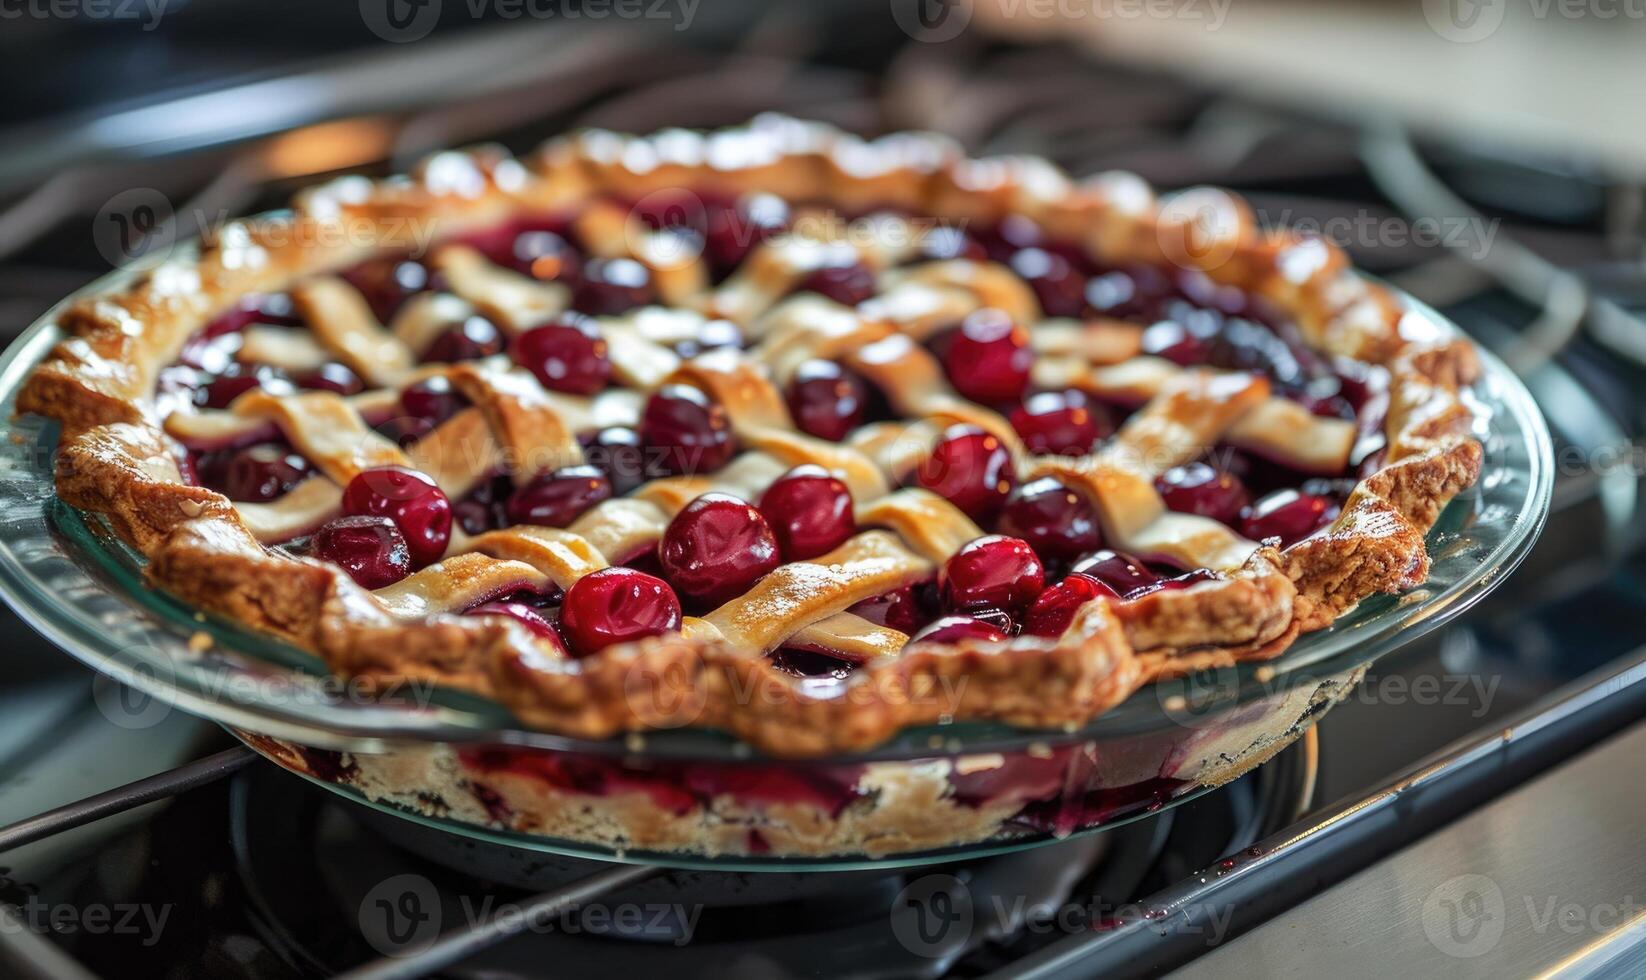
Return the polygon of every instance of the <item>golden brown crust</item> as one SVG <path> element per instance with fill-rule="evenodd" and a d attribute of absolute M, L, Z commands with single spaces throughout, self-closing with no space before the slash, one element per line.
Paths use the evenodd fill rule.
<path fill-rule="evenodd" d="M 626 153 L 632 138 L 595 132 L 551 145 L 523 163 L 491 150 L 439 154 L 410 179 L 375 183 L 353 178 L 305 193 L 291 218 L 228 225 L 198 255 L 175 258 L 119 293 L 79 301 L 59 321 L 65 336 L 23 387 L 18 406 L 63 423 L 59 491 L 70 504 L 100 513 L 150 560 L 149 581 L 192 602 L 322 654 L 341 672 L 382 679 L 430 678 L 500 698 L 527 723 L 592 738 L 643 728 L 695 724 L 725 728 L 774 754 L 809 755 L 869 746 L 907 725 L 965 717 L 995 718 L 1028 727 L 1079 725 L 1153 679 L 1277 654 L 1302 630 L 1318 629 L 1368 595 L 1411 587 L 1428 568 L 1422 538 L 1447 502 L 1477 479 L 1482 455 L 1460 390 L 1479 373 L 1472 348 L 1462 341 L 1418 344 L 1402 334 L 1396 297 L 1353 274 L 1341 253 L 1326 243 L 1258 230 L 1245 205 L 1225 193 L 1199 190 L 1159 202 L 1135 179 L 1109 175 L 1075 184 L 1039 160 L 968 161 L 939 139 L 915 135 L 869 144 L 824 127 L 774 117 L 693 143 L 674 133 L 668 153 Z M 821 694 L 709 632 L 660 639 L 575 662 L 551 660 L 519 630 L 488 619 L 395 620 L 334 569 L 264 549 L 222 496 L 181 482 L 168 438 L 153 417 L 154 378 L 194 330 L 250 292 L 285 289 L 297 278 L 347 265 L 375 251 L 406 248 L 409 222 L 426 238 L 474 228 L 521 211 L 550 211 L 602 190 L 635 196 L 669 185 L 753 189 L 862 207 L 889 203 L 938 217 L 983 220 L 1019 212 L 1080 241 L 1102 262 L 1174 262 L 1258 294 L 1293 317 L 1312 346 L 1389 367 L 1392 376 L 1384 464 L 1363 480 L 1330 530 L 1279 553 L 1264 551 L 1224 581 L 1120 604 L 1093 602 L 1057 643 L 1024 637 L 1003 648 L 922 646 L 858 671 L 840 690 Z M 367 240 L 325 233 L 346 220 L 369 223 Z M 503 432 L 543 423 L 512 404 Z M 654 697 L 647 674 L 668 678 L 670 700 Z"/>

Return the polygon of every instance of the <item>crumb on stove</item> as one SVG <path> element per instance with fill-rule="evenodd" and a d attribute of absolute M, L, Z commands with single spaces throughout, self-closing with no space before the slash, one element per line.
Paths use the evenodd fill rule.
<path fill-rule="evenodd" d="M 215 644 L 211 635 L 203 631 L 194 631 L 188 641 L 188 648 L 195 653 L 203 653 L 208 650 Z"/>

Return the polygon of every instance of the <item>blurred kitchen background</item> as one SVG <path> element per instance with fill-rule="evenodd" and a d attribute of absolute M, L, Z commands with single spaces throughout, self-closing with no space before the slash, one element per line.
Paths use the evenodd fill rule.
<path fill-rule="evenodd" d="M 1242 192 L 1264 220 L 1318 229 L 1348 249 L 1357 263 L 1439 307 L 1522 373 L 1554 429 L 1560 464 L 1551 526 L 1527 564 L 1475 613 L 1376 666 L 1372 679 L 1434 677 L 1458 697 L 1353 697 L 1323 722 L 1304 802 L 1325 803 L 1356 792 L 1453 740 L 1481 732 L 1575 678 L 1646 657 L 1640 491 L 1646 420 L 1646 0 L 722 0 L 0 0 L 0 336 L 8 341 L 56 301 L 130 255 L 191 234 L 207 220 L 279 206 L 297 186 L 341 172 L 394 173 L 438 147 L 495 139 L 519 151 L 575 126 L 632 130 L 739 123 L 766 109 L 826 120 L 868 134 L 919 127 L 949 133 L 975 154 L 1025 152 L 1049 157 L 1076 175 L 1131 169 L 1164 189 L 1214 182 Z M 193 757 L 212 729 L 176 713 L 137 738 L 111 724 L 86 673 L 1 610 L 0 824 Z M 1187 858 L 1163 882 L 1199 866 Z"/>

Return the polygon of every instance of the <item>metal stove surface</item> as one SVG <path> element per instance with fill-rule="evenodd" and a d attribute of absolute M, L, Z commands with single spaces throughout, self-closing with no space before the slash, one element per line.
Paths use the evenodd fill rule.
<path fill-rule="evenodd" d="M 180 216 L 165 234 L 187 234 L 191 217 L 276 205 L 296 184 L 339 170 L 397 170 L 429 148 L 495 135 L 520 148 L 577 124 L 629 128 L 730 123 L 771 107 L 867 130 L 922 127 L 952 132 L 976 152 L 1028 151 L 1053 157 L 1076 173 L 1127 167 L 1166 187 L 1210 180 L 1242 190 L 1266 216 L 1311 220 L 1350 214 L 1376 223 L 1425 214 L 1484 217 L 1527 253 L 1506 264 L 1447 247 L 1373 238 L 1346 241 L 1358 262 L 1434 303 L 1520 367 L 1555 428 L 1562 459 L 1551 526 L 1525 567 L 1476 611 L 1426 641 L 1382 661 L 1363 687 L 1322 722 L 1315 765 L 1282 759 L 1220 792 L 1136 827 L 985 866 L 945 869 L 978 897 L 1013 896 L 1019 907 L 1070 902 L 1081 915 L 1007 920 L 931 957 L 883 956 L 901 881 L 846 887 L 847 902 L 737 903 L 731 881 L 703 886 L 708 954 L 758 948 L 757 966 L 814 975 L 852 964 L 866 975 L 1080 974 L 1104 965 L 1129 974 L 1169 968 L 1213 948 L 1160 923 L 1147 941 L 1135 936 L 1150 895 L 1200 901 L 1220 886 L 1221 940 L 1253 928 L 1297 900 L 1614 731 L 1638 678 L 1627 671 L 1643 638 L 1639 436 L 1646 421 L 1646 371 L 1630 327 L 1646 304 L 1633 195 L 1577 163 L 1496 159 L 1407 142 L 1396 133 L 1354 133 L 1161 78 L 1094 63 L 1061 46 L 909 45 L 902 36 L 867 37 L 810 6 L 780 5 L 766 22 L 706 27 L 686 39 L 616 36 L 591 28 L 529 38 L 464 31 L 450 60 L 475 59 L 491 45 L 520 64 L 467 88 L 389 55 L 259 60 L 266 78 L 301 80 L 290 92 L 327 91 L 324 101 L 287 100 L 262 131 L 164 133 L 165 139 L 92 146 L 72 114 L 27 121 L 62 140 L 0 167 L 10 195 L 0 207 L 0 322 L 17 327 L 107 267 L 94 224 L 117 191 L 148 186 Z M 431 908 L 505 902 L 530 894 L 404 851 L 308 786 L 263 769 L 4 851 L 0 897 L 66 911 L 61 924 L 0 929 L 0 954 L 37 969 L 58 948 L 98 975 L 284 977 L 328 974 L 386 953 L 361 932 L 361 906 L 379 881 L 410 873 L 429 883 Z M 0 824 L 202 756 L 224 743 L 211 727 L 162 708 L 126 702 L 0 611 L 8 652 L 0 670 Z M 685 963 L 677 948 L 582 931 L 525 935 L 451 971 L 583 974 L 585 965 Z M 1318 779 L 1290 854 L 1242 852 L 1292 818 L 1302 771 Z M 92 929 L 85 910 L 133 907 L 170 917 L 150 933 Z M 1431 799 L 1423 819 L 1371 821 L 1392 777 L 1406 800 Z M 1461 738 L 1421 786 L 1408 768 Z M 1580 712 L 1562 686 L 1597 669 Z M 197 63 L 198 76 L 223 85 L 241 75 Z M 1501 751 L 1497 783 L 1470 765 Z M 1477 740 L 1512 724 L 1526 739 Z M 92 94 L 62 110 L 103 111 Z M 444 65 L 439 40 L 417 64 Z"/>

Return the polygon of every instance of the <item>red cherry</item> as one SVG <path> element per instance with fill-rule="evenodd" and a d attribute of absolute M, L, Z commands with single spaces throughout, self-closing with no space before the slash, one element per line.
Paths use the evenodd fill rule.
<path fill-rule="evenodd" d="M 756 194 L 741 199 L 734 205 L 709 206 L 707 216 L 705 238 L 705 253 L 717 272 L 724 274 L 736 268 L 754 247 L 786 228 L 790 219 L 790 210 L 786 202 L 770 194 Z"/>
<path fill-rule="evenodd" d="M 336 362 L 329 362 L 314 370 L 298 376 L 293 379 L 296 386 L 303 389 L 328 391 L 344 396 L 357 394 L 366 389 L 365 383 L 355 372 L 342 363 Z"/>
<path fill-rule="evenodd" d="M 1055 479 L 1043 478 L 1017 488 L 1007 500 L 995 525 L 1000 533 L 1024 540 L 1039 554 L 1053 561 L 1067 561 L 1102 547 L 1103 540 L 1097 514 L 1086 499 Z"/>
<path fill-rule="evenodd" d="M 650 463 L 668 474 L 708 473 L 717 470 L 729 460 L 736 450 L 726 410 L 699 389 L 688 385 L 671 384 L 664 386 L 650 396 L 641 417 L 639 432 Z"/>
<path fill-rule="evenodd" d="M 421 567 L 439 560 L 449 544 L 452 521 L 452 509 L 446 496 L 428 475 L 403 467 L 385 467 L 359 472 L 345 488 L 342 504 L 345 515 L 385 516 L 392 519 L 405 537 L 414 565 Z"/>
<path fill-rule="evenodd" d="M 615 316 L 654 302 L 655 294 L 650 271 L 642 264 L 631 258 L 593 259 L 585 265 L 581 279 L 573 292 L 573 309 L 594 316 Z"/>
<path fill-rule="evenodd" d="M 580 281 L 583 264 L 582 255 L 560 235 L 550 229 L 532 229 L 521 232 L 514 238 L 511 248 L 512 266 L 522 274 L 540 280 L 574 284 Z"/>
<path fill-rule="evenodd" d="M 1069 575 L 1061 582 L 1045 590 L 1035 601 L 1027 613 L 1024 622 L 1024 634 L 1050 638 L 1060 637 L 1072 623 L 1075 614 L 1082 605 L 1098 597 L 1119 597 L 1115 590 L 1102 581 L 1079 573 Z"/>
<path fill-rule="evenodd" d="M 792 469 L 768 488 L 760 500 L 760 510 L 775 534 L 784 560 L 792 562 L 812 558 L 832 550 L 850 538 L 855 530 L 852 497 L 846 485 L 819 465 L 807 464 Z"/>
<path fill-rule="evenodd" d="M 1211 353 L 1211 347 L 1207 340 L 1191 332 L 1181 324 L 1173 321 L 1161 321 L 1147 328 L 1140 339 L 1143 353 L 1164 358 L 1183 366 L 1189 366 L 1207 363 Z"/>
<path fill-rule="evenodd" d="M 506 526 L 509 522 L 504 503 L 514 490 L 512 480 L 506 475 L 499 475 L 482 482 L 466 497 L 452 504 L 454 519 L 467 534 L 476 535 Z"/>
<path fill-rule="evenodd" d="M 612 374 L 606 341 L 591 322 L 581 317 L 561 320 L 526 331 L 515 340 L 511 353 L 515 362 L 527 368 L 547 389 L 581 395 L 594 395 L 606 387 Z"/>
<path fill-rule="evenodd" d="M 1039 248 L 1028 248 L 1017 252 L 1011 257 L 1011 267 L 1035 292 L 1042 310 L 1047 317 L 1078 317 L 1085 311 L 1086 278 L 1064 256 Z"/>
<path fill-rule="evenodd" d="M 1073 572 L 1088 576 L 1107 586 L 1117 594 L 1124 598 L 1153 587 L 1160 581 L 1160 577 L 1135 558 L 1112 550 L 1105 549 L 1083 558 L 1073 566 Z"/>
<path fill-rule="evenodd" d="M 1280 490 L 1265 496 L 1246 509 L 1241 518 L 1239 529 L 1243 536 L 1258 542 L 1273 537 L 1279 538 L 1281 547 L 1287 547 L 1324 527 L 1337 517 L 1340 508 L 1332 499 L 1319 495 L 1301 493 L 1295 490 Z"/>
<path fill-rule="evenodd" d="M 696 498 L 674 517 L 666 529 L 658 549 L 658 558 L 666 576 L 679 593 L 706 607 L 716 607 L 744 593 L 755 581 L 781 564 L 776 536 L 761 513 L 747 502 L 724 493 L 709 493 Z"/>
<path fill-rule="evenodd" d="M 340 566 L 357 583 L 367 589 L 381 588 L 405 578 L 411 572 L 411 560 L 406 540 L 394 521 L 387 517 L 362 515 L 336 518 L 322 526 L 313 537 L 313 552 L 317 557 Z"/>
<path fill-rule="evenodd" d="M 1082 392 L 1070 390 L 1062 392 L 1044 392 L 1033 395 L 1010 413 L 1010 422 L 1030 452 L 1039 455 L 1084 455 L 1090 453 L 1098 440 L 1113 433 L 1113 424 L 1103 406 L 1090 403 Z"/>
<path fill-rule="evenodd" d="M 794 291 L 816 293 L 843 305 L 854 307 L 875 295 L 876 283 L 874 272 L 859 261 L 845 264 L 821 267 L 804 276 L 796 285 Z"/>
<path fill-rule="evenodd" d="M 518 488 L 507 500 L 506 513 L 511 523 L 558 527 L 567 527 L 582 513 L 612 496 L 612 487 L 603 473 L 593 466 L 581 465 L 539 474 Z"/>
<path fill-rule="evenodd" d="M 861 378 L 832 361 L 809 359 L 798 366 L 790 383 L 787 394 L 787 404 L 796 424 L 803 432 L 819 438 L 838 442 L 863 424 L 868 396 L 867 386 Z"/>
<path fill-rule="evenodd" d="M 1028 385 L 1033 358 L 1027 330 L 1013 322 L 1003 311 L 987 308 L 969 314 L 949 341 L 944 359 L 950 381 L 961 394 L 973 400 L 990 404 L 1017 401 Z"/>
<path fill-rule="evenodd" d="M 914 635 L 910 644 L 923 642 L 953 644 L 971 640 L 986 642 L 1003 642 L 1009 637 L 994 625 L 969 615 L 950 615 L 937 620 Z"/>
<path fill-rule="evenodd" d="M 658 474 L 656 468 L 649 465 L 639 433 L 630 428 L 613 426 L 580 437 L 586 463 L 599 469 L 610 485 L 613 495 L 625 495 Z"/>
<path fill-rule="evenodd" d="M 483 316 L 473 315 L 454 325 L 436 337 L 422 354 L 421 360 L 426 363 L 455 363 L 480 359 L 498 354 L 504 349 L 505 339 L 495 324 Z"/>
<path fill-rule="evenodd" d="M 939 576 L 939 586 L 946 608 L 957 611 L 971 611 L 987 607 L 1021 613 L 1045 587 L 1044 569 L 1033 549 L 1023 540 L 1002 535 L 989 535 L 969 542 L 947 560 Z"/>
<path fill-rule="evenodd" d="M 1235 523 L 1251 499 L 1243 482 L 1231 473 L 1218 470 L 1203 462 L 1194 462 L 1168 470 L 1156 479 L 1156 487 L 1168 508 L 1173 511 L 1209 517 L 1227 524 Z"/>
<path fill-rule="evenodd" d="M 492 615 L 503 616 L 513 619 L 525 627 L 537 637 L 548 640 L 563 654 L 567 654 L 564 644 L 555 625 L 538 610 L 524 603 L 516 601 L 499 600 L 485 603 L 467 610 L 462 614 L 468 616 L 481 616 Z"/>
<path fill-rule="evenodd" d="M 933 582 L 927 582 L 904 586 L 886 594 L 862 601 L 852 606 L 849 611 L 875 624 L 887 627 L 911 635 L 931 621 L 935 612 L 930 603 L 923 600 L 923 596 L 932 592 Z"/>
<path fill-rule="evenodd" d="M 233 454 L 227 462 L 223 477 L 223 491 L 231 500 L 247 502 L 267 502 L 281 497 L 310 474 L 312 469 L 308 462 L 285 445 L 275 444 L 262 444 L 244 448 Z"/>
<path fill-rule="evenodd" d="M 609 567 L 580 578 L 568 591 L 561 609 L 560 624 L 575 656 L 588 656 L 609 645 L 628 642 L 679 630 L 682 620 L 680 603 L 671 587 L 662 580 L 631 568 Z"/>
<path fill-rule="evenodd" d="M 242 394 L 253 389 L 262 388 L 277 396 L 293 393 L 294 388 L 285 374 L 277 369 L 266 366 L 251 366 L 233 363 L 226 370 L 197 390 L 197 403 L 206 408 L 225 409 Z"/>
<path fill-rule="evenodd" d="M 380 323 L 388 324 L 411 296 L 430 287 L 430 271 L 422 262 L 401 257 L 390 257 L 370 260 L 343 272 L 341 276 L 360 292 Z"/>
<path fill-rule="evenodd" d="M 974 426 L 956 425 L 947 429 L 931 454 L 917 468 L 915 478 L 918 485 L 942 496 L 979 523 L 988 524 L 1001 508 L 1015 483 L 1010 453 L 999 439 Z"/>
<path fill-rule="evenodd" d="M 425 423 L 430 431 L 470 405 L 468 400 L 458 392 L 445 376 L 435 375 L 409 386 L 401 392 L 400 399 L 402 409 L 407 416 Z"/>

